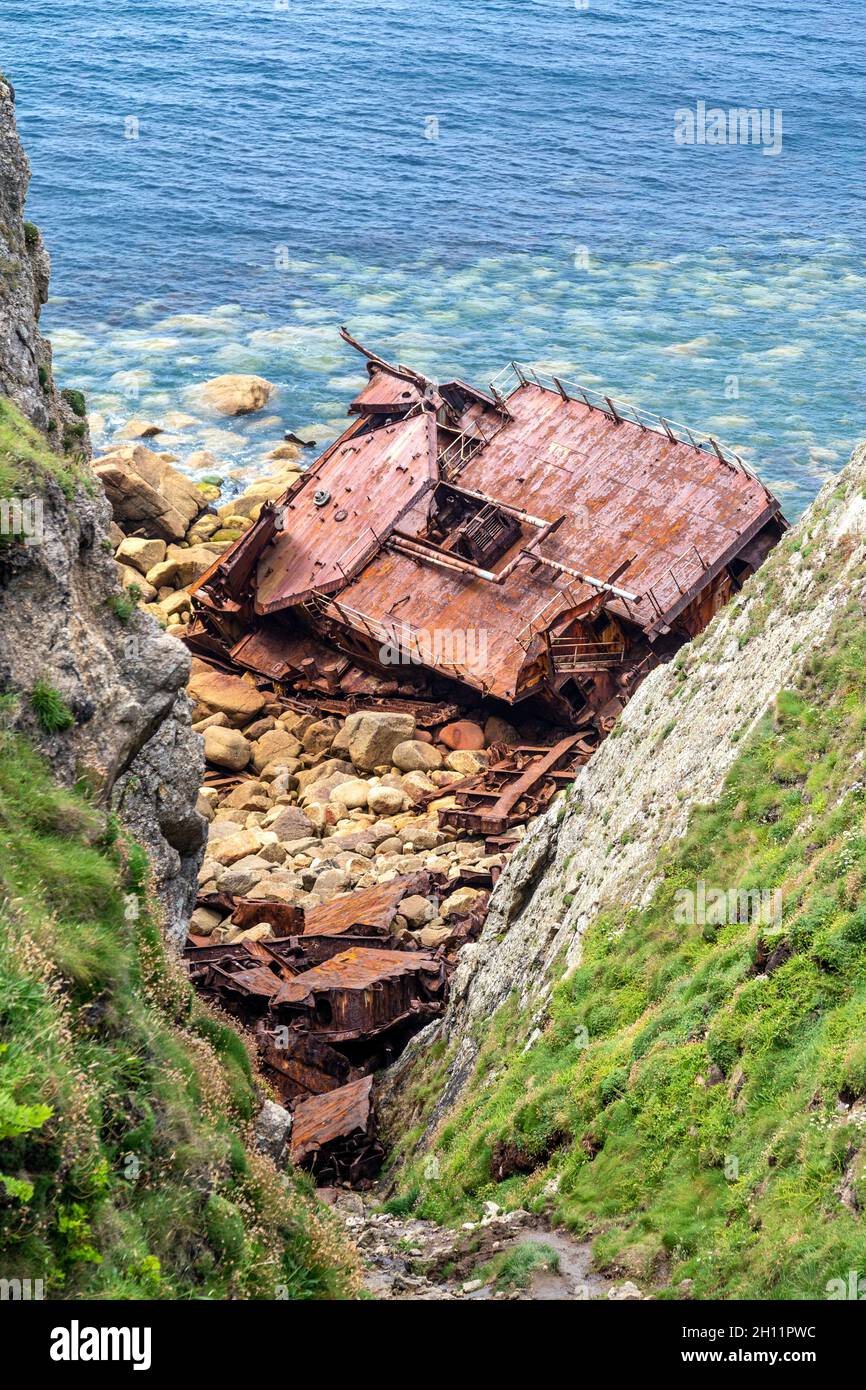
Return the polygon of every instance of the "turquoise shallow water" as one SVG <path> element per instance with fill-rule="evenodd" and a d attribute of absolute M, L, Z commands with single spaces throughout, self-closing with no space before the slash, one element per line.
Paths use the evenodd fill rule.
<path fill-rule="evenodd" d="M 336 336 L 340 322 L 384 353 L 427 370 L 486 382 L 511 357 L 537 362 L 717 434 L 755 463 L 795 516 L 863 434 L 865 269 L 862 213 L 866 154 L 862 24 L 855 0 L 818 0 L 803 12 L 767 1 L 660 5 L 542 0 L 418 3 L 413 0 L 221 0 L 5 1 L 0 20 L 2 67 L 17 85 L 19 123 L 34 167 L 28 215 L 41 225 L 54 255 L 53 300 L 44 313 L 61 379 L 86 390 L 98 434 L 109 435 L 131 413 L 150 417 L 191 404 L 190 386 L 220 371 L 259 371 L 280 386 L 273 410 L 246 422 L 202 423 L 165 443 L 181 457 L 203 446 L 231 465 L 257 466 L 284 426 L 333 436 L 360 381 L 359 360 Z M 780 110 L 785 136 L 776 158 L 751 145 L 684 147 L 674 141 L 675 112 L 699 102 Z"/>

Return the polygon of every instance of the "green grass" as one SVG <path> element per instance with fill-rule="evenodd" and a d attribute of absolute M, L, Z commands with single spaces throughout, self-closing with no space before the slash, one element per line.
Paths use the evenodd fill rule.
<path fill-rule="evenodd" d="M 23 739 L 0 730 L 0 1265 L 5 1277 L 41 1278 L 48 1298 L 187 1299 L 343 1297 L 355 1292 L 354 1264 L 335 1219 L 316 1204 L 306 1178 L 280 1174 L 251 1147 L 250 1122 L 257 1108 L 257 1082 L 246 1046 L 237 1032 L 198 1000 L 164 949 L 149 895 L 147 862 L 143 853 L 81 795 L 57 789 L 44 762 Z"/>
<path fill-rule="evenodd" d="M 79 390 L 70 388 L 66 388 L 61 391 L 61 398 L 68 404 L 75 415 L 83 420 L 86 418 L 86 403 L 84 394 Z"/>
<path fill-rule="evenodd" d="M 526 1289 L 530 1286 L 533 1273 L 540 1270 L 559 1271 L 560 1255 L 550 1246 L 542 1242 L 522 1242 L 497 1256 L 475 1276 L 483 1279 L 485 1283 L 494 1282 L 498 1290 Z"/>
<path fill-rule="evenodd" d="M 9 400 L 0 395 L 0 497 L 6 499 L 27 497 L 44 492 L 47 480 L 51 479 L 60 487 L 67 499 L 72 499 L 80 482 L 92 490 L 92 481 L 81 466 L 69 458 L 60 457 L 49 449 L 44 438 Z"/>
<path fill-rule="evenodd" d="M 68 730 L 75 724 L 75 718 L 71 710 L 57 690 L 44 680 L 40 680 L 34 686 L 30 695 L 30 703 L 44 732 L 51 734 Z"/>
<path fill-rule="evenodd" d="M 553 1221 L 592 1239 L 599 1264 L 664 1292 L 690 1277 L 697 1298 L 826 1298 L 828 1281 L 866 1270 L 866 797 L 862 762 L 866 729 L 866 632 L 859 603 L 853 599 L 794 690 L 783 691 L 758 730 L 746 740 L 717 803 L 694 811 L 686 838 L 675 843 L 655 868 L 662 882 L 646 911 L 610 903 L 586 932 L 581 966 L 556 986 L 542 1038 L 524 1052 L 529 1022 L 512 999 L 486 1025 L 470 1091 L 434 1137 L 435 1181 L 424 1178 L 426 1155 L 410 1160 L 399 1173 L 398 1193 L 418 1215 L 454 1222 L 477 1214 L 484 1200 L 548 1212 Z M 701 880 L 729 889 L 782 889 L 782 926 L 756 920 L 717 925 L 680 925 L 677 893 Z M 441 1087 L 448 1058 L 419 1063 L 409 1080 L 415 1129 L 402 1148 L 408 1154 Z M 523 1156 L 527 1170 L 496 1182 L 493 1150 L 504 1143 Z M 860 1209 L 852 1212 L 839 1198 L 844 1183 Z M 770 974 L 763 965 L 778 946 L 783 948 Z"/>
<path fill-rule="evenodd" d="M 141 588 L 133 582 L 124 592 L 110 595 L 106 602 L 111 612 L 122 622 L 128 622 L 135 611 L 141 596 Z"/>

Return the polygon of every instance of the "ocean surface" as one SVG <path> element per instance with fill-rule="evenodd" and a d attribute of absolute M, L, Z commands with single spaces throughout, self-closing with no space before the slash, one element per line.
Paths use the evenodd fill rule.
<path fill-rule="evenodd" d="M 41 226 L 53 256 L 52 300 L 43 313 L 60 381 L 86 392 L 98 440 L 111 437 L 127 418 L 191 409 L 196 425 L 159 441 L 181 459 L 207 448 L 227 470 L 266 471 L 263 455 L 288 427 L 323 441 L 343 428 L 347 403 L 364 379 L 361 360 L 337 338 L 341 323 L 382 354 L 444 378 L 455 374 L 483 385 L 510 359 L 536 363 L 717 435 L 756 465 L 794 518 L 866 433 L 866 30 L 862 0 L 813 0 L 808 6 L 762 0 L 588 0 L 201 0 L 1 0 L 0 65 L 16 86 L 19 126 L 34 169 L 27 216 Z M 223 423 L 198 415 L 194 383 L 226 371 L 262 373 L 280 388 L 263 416 Z M 682 143 L 683 111 L 697 111 L 764 110 L 764 143 Z M 782 147 L 769 153 L 771 121 Z"/>

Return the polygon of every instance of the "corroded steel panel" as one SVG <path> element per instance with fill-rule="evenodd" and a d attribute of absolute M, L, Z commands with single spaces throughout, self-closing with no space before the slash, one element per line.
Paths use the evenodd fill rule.
<path fill-rule="evenodd" d="M 372 1104 L 372 1077 L 368 1076 L 322 1095 L 300 1102 L 295 1106 L 291 1142 L 291 1157 L 296 1164 L 301 1164 L 315 1151 L 339 1139 L 346 1139 L 357 1133 L 366 1134 L 370 1125 Z"/>
<path fill-rule="evenodd" d="M 429 885 L 429 876 L 423 872 L 414 875 L 395 878 L 389 882 L 337 896 L 325 904 L 306 909 L 304 917 L 306 933 L 337 935 L 364 927 L 372 928 L 386 934 L 397 912 L 400 901 L 409 894 L 427 892 Z"/>
<path fill-rule="evenodd" d="M 282 528 L 260 555 L 255 584 L 255 606 L 261 614 L 302 602 L 309 594 L 340 584 L 377 547 L 416 498 L 435 481 L 435 426 L 432 416 L 425 413 L 349 437 L 303 477 L 281 505 Z"/>

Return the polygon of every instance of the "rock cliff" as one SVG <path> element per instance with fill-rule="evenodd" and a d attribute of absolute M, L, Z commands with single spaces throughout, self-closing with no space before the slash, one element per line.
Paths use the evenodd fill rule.
<path fill-rule="evenodd" d="M 821 647 L 836 615 L 862 587 L 862 567 L 866 553 L 866 446 L 860 446 L 839 478 L 827 483 L 813 505 L 738 596 L 674 662 L 653 672 L 638 689 L 611 736 L 578 775 L 566 798 L 534 824 L 494 890 L 482 937 L 462 951 L 446 1015 L 418 1036 L 381 1082 L 379 1107 L 392 1138 L 419 1124 L 412 1093 L 412 1074 L 434 1046 L 448 1047 L 448 1067 L 434 1106 L 425 1110 L 418 1144 L 423 1149 L 446 1117 L 452 1117 L 472 1079 L 479 1050 L 497 1011 L 516 994 L 527 1023 L 522 1045 L 545 1025 L 552 987 L 580 964 L 583 935 L 606 908 L 646 908 L 658 887 L 660 854 L 683 838 L 694 810 L 717 799 L 735 759 L 781 690 L 793 685 Z"/>
<path fill-rule="evenodd" d="M 76 391 L 58 392 L 53 379 L 50 346 L 39 332 L 39 314 L 48 290 L 49 259 L 38 230 L 22 216 L 30 171 L 15 128 L 13 90 L 0 79 L 0 473 L 7 510 L 13 499 L 28 505 L 26 544 L 14 538 L 7 513 L 0 551 L 0 688 L 18 697 L 14 724 L 49 755 L 58 778 L 66 783 L 83 780 L 102 803 L 116 808 L 148 852 L 169 936 L 181 940 L 194 895 L 206 824 L 194 809 L 203 766 L 200 737 L 192 733 L 185 687 L 190 662 L 184 647 L 121 597 L 110 538 L 111 509 L 89 465 L 89 444 L 82 399 Z M 48 729 L 33 703 L 36 686 L 56 694 L 74 719 L 66 728 Z"/>

